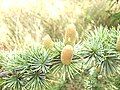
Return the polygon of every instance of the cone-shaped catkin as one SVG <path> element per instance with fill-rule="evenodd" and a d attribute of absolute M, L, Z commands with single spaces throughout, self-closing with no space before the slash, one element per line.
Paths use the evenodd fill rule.
<path fill-rule="evenodd" d="M 61 53 L 61 62 L 65 65 L 69 65 L 71 63 L 73 56 L 73 47 L 70 45 L 66 45 L 63 49 Z"/>
<path fill-rule="evenodd" d="M 49 35 L 48 34 L 42 39 L 42 43 L 45 49 L 49 49 L 53 48 L 54 44 L 54 43 Z"/>
<path fill-rule="evenodd" d="M 66 27 L 65 31 L 64 42 L 66 44 L 72 45 L 73 46 L 78 38 L 78 31 L 77 33 L 76 28 L 74 24 L 70 24 Z"/>
<path fill-rule="evenodd" d="M 120 34 L 117 39 L 116 45 L 116 49 L 120 52 Z"/>

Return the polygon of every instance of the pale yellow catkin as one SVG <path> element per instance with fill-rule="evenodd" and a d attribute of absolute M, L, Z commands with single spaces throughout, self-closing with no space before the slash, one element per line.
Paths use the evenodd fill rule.
<path fill-rule="evenodd" d="M 43 45 L 45 49 L 49 49 L 53 48 L 54 44 L 54 43 L 49 35 L 48 34 L 46 35 L 42 38 L 42 45 Z"/>
<path fill-rule="evenodd" d="M 61 62 L 65 65 L 69 65 L 71 63 L 73 56 L 73 47 L 71 45 L 67 45 L 62 49 L 61 56 Z"/>
<path fill-rule="evenodd" d="M 64 42 L 66 46 L 68 44 L 73 46 L 74 44 L 75 46 L 75 43 L 78 38 L 78 31 L 77 33 L 76 28 L 74 24 L 71 24 L 67 25 L 67 26 L 65 30 Z"/>

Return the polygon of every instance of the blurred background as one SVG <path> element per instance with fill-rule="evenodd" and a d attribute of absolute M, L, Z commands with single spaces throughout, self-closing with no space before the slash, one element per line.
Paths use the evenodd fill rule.
<path fill-rule="evenodd" d="M 49 34 L 55 42 L 56 40 L 60 40 L 64 39 L 62 38 L 64 34 L 64 30 L 67 24 L 72 23 L 76 26 L 79 35 L 78 39 L 82 41 L 86 36 L 85 32 L 92 30 L 94 30 L 95 27 L 99 27 L 101 25 L 104 27 L 112 28 L 113 27 L 118 28 L 120 23 L 120 1 L 118 0 L 0 0 L 0 50 L 3 51 L 20 50 L 22 47 L 22 49 L 27 48 L 33 45 L 38 45 L 41 43 L 41 39 L 45 34 Z"/>

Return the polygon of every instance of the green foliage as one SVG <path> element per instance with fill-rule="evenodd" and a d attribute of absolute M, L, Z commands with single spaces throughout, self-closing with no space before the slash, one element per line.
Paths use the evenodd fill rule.
<path fill-rule="evenodd" d="M 63 42 L 60 41 L 56 42 L 54 48 L 51 50 L 47 50 L 42 47 L 43 46 L 36 47 L 32 47 L 28 50 L 17 53 L 16 52 L 10 55 L 6 56 L 5 60 L 2 60 L 3 69 L 9 72 L 8 76 L 4 78 L 1 78 L 5 81 L 1 84 L 3 90 L 7 90 L 9 87 L 9 90 L 38 90 L 51 90 L 49 89 L 56 90 L 62 88 L 62 90 L 69 88 L 73 88 L 70 84 L 74 84 L 73 85 L 75 89 L 79 90 L 81 88 L 84 90 L 90 90 L 88 89 L 95 90 L 105 90 L 105 88 L 110 88 L 114 90 L 117 90 L 115 86 L 117 84 L 113 84 L 109 78 L 119 74 L 120 55 L 116 50 L 116 40 L 119 33 L 120 32 L 113 29 L 115 28 L 111 28 L 110 31 L 106 26 L 105 28 L 101 26 L 92 31 L 91 31 L 85 35 L 88 35 L 85 41 L 81 43 L 76 44 L 74 47 L 74 53 L 72 61 L 70 65 L 63 65 L 60 59 L 61 52 L 64 46 L 65 46 Z M 76 87 L 80 85 L 82 87 Z"/>
<path fill-rule="evenodd" d="M 3 87 L 2 90 L 8 90 L 6 89 L 13 90 L 22 90 L 23 82 L 21 81 L 21 77 L 17 75 L 15 75 L 10 77 L 4 80 L 6 81 L 2 83 Z"/>
<path fill-rule="evenodd" d="M 78 65 L 76 61 L 74 62 L 69 66 L 63 65 L 60 60 L 60 54 L 55 48 L 55 52 L 57 51 L 57 54 L 54 54 L 54 50 L 53 53 L 51 51 L 47 51 L 41 47 L 42 48 L 32 48 L 28 50 L 24 53 L 12 54 L 14 55 L 10 58 L 8 57 L 9 60 L 3 61 L 3 65 L 6 71 L 7 70 L 8 70 L 11 76 L 7 77 L 6 78 L 4 83 L 2 83 L 3 89 L 3 90 L 9 88 L 11 90 L 30 90 L 44 90 L 44 89 L 49 87 L 50 82 L 53 78 L 53 82 L 55 76 L 51 76 L 50 74 L 55 75 L 58 73 L 58 74 L 63 77 L 59 77 L 59 78 L 63 78 L 64 80 L 68 77 L 69 79 L 73 79 L 75 73 L 80 73 L 78 72 L 79 68 Z M 76 56 L 75 57 L 76 59 Z"/>
<path fill-rule="evenodd" d="M 113 80 L 114 85 L 119 89 L 120 89 L 120 77 L 118 76 L 116 77 L 114 77 Z"/>
<path fill-rule="evenodd" d="M 86 63 L 90 66 L 96 67 L 97 70 L 97 68 L 101 69 L 99 70 L 101 74 L 104 74 L 106 76 L 110 74 L 111 75 L 112 73 L 116 73 L 120 72 L 116 70 L 119 70 L 117 69 L 117 65 L 119 65 L 119 62 L 118 64 L 120 57 L 120 56 L 118 52 L 116 50 L 116 43 L 115 45 L 117 38 L 117 37 L 119 33 L 120 32 L 111 29 L 111 30 L 106 29 L 108 28 L 103 28 L 101 25 L 101 27 L 96 29 L 94 32 L 90 32 L 88 37 L 89 37 L 84 43 L 83 49 L 82 52 L 85 59 L 86 57 Z"/>
<path fill-rule="evenodd" d="M 111 16 L 111 23 L 113 23 L 113 21 L 116 25 L 116 23 L 120 23 L 120 12 L 115 12 L 117 13 L 113 13 Z"/>

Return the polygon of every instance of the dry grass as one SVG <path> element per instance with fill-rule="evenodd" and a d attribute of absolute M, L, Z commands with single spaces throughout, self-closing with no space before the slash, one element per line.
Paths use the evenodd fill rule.
<path fill-rule="evenodd" d="M 101 24 L 105 26 L 107 25 L 109 27 L 118 25 L 119 21 L 117 21 L 113 22 L 110 17 L 111 17 L 111 15 L 115 13 L 120 12 L 120 0 L 117 4 L 115 0 L 112 1 L 108 0 L 50 0 L 52 1 L 46 0 L 35 0 L 34 3 L 32 1 L 23 3 L 23 5 L 21 4 L 23 0 L 18 2 L 16 5 L 14 4 L 9 5 L 9 8 L 1 4 L 0 15 L 1 19 L 0 20 L 0 28 L 2 28 L 0 31 L 3 34 L 0 34 L 0 47 L 5 48 L 3 49 L 11 50 L 29 47 L 33 45 L 39 45 L 41 41 L 41 39 L 46 33 L 50 35 L 53 39 L 55 42 L 57 38 L 58 39 L 62 40 L 62 39 L 66 25 L 70 23 L 74 23 L 76 26 L 77 30 L 79 34 L 79 39 L 83 39 L 85 36 L 85 32 L 91 30 L 92 30 L 93 27 L 97 27 Z"/>

